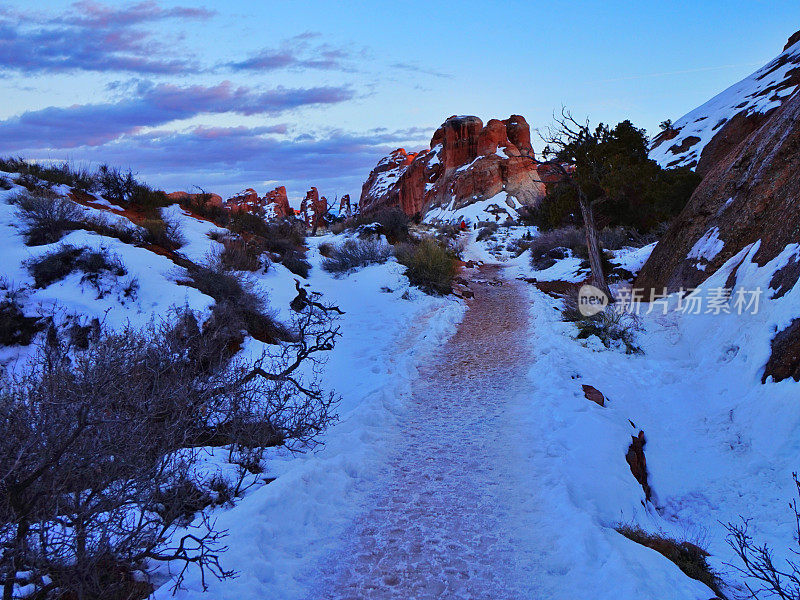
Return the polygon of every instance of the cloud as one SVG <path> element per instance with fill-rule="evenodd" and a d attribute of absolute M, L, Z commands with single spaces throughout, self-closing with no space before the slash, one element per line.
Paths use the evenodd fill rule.
<path fill-rule="evenodd" d="M 26 73 L 88 71 L 100 72 L 123 71 L 150 74 L 174 74 L 201 71 L 199 65 L 192 59 L 171 57 L 164 46 L 153 39 L 152 24 L 167 20 L 198 20 L 210 18 L 215 12 L 202 8 L 184 7 L 162 8 L 157 3 L 148 1 L 118 6 L 85 1 L 73 3 L 67 12 L 54 17 L 31 11 L 24 12 L 0 7 L 0 70 Z M 150 25 L 150 31 L 139 26 Z"/>
<path fill-rule="evenodd" d="M 225 66 L 235 71 L 272 71 L 280 69 L 290 69 L 301 70 L 305 69 L 350 71 L 354 69 L 349 63 L 353 56 L 351 51 L 325 43 L 311 44 L 310 40 L 318 38 L 320 34 L 316 32 L 306 32 L 283 41 L 278 48 L 265 48 L 243 60 L 226 63 Z"/>
<path fill-rule="evenodd" d="M 390 67 L 395 69 L 442 78 L 453 78 L 453 75 L 437 71 L 436 70 L 422 67 L 414 63 L 397 62 L 390 65 Z"/>
<path fill-rule="evenodd" d="M 107 163 L 138 172 L 143 179 L 168 191 L 190 188 L 194 185 L 225 195 L 250 186 L 260 187 L 260 182 L 275 181 L 287 186 L 291 193 L 299 194 L 313 184 L 329 197 L 348 193 L 357 199 L 363 181 L 379 159 L 399 146 L 414 147 L 426 146 L 430 129 L 413 128 L 406 130 L 356 132 L 334 129 L 319 133 L 287 136 L 283 125 L 268 127 L 222 127 L 218 128 L 196 127 L 183 131 L 154 130 L 126 136 L 100 146 L 23 153 L 31 159 L 62 159 L 82 162 Z"/>
<path fill-rule="evenodd" d="M 277 88 L 261 91 L 242 86 L 237 87 L 227 81 L 214 86 L 194 86 L 182 87 L 171 84 L 136 83 L 134 97 L 113 102 L 46 108 L 27 112 L 0 122 L 0 153 L 16 153 L 21 149 L 53 149 L 103 145 L 124 135 L 134 134 L 146 127 L 155 127 L 177 120 L 186 119 L 202 113 L 226 113 L 274 115 L 304 106 L 334 104 L 350 100 L 355 93 L 346 87 Z"/>

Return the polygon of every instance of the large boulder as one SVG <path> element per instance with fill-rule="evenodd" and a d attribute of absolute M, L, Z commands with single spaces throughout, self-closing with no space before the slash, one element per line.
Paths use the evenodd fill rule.
<path fill-rule="evenodd" d="M 796 93 L 710 171 L 695 191 L 687 205 L 657 245 L 637 278 L 636 287 L 661 290 L 664 286 L 672 291 L 682 288 L 695 287 L 732 257 L 751 244 L 760 243 L 753 258 L 761 266 L 777 256 L 790 244 L 800 242 L 800 209 L 800 151 L 800 93 Z M 785 290 L 794 285 L 800 274 L 800 269 L 789 265 L 777 274 L 770 287 Z"/>
<path fill-rule="evenodd" d="M 499 220 L 514 216 L 522 205 L 532 206 L 543 197 L 545 191 L 530 142 L 530 129 L 523 116 L 513 115 L 504 122 L 493 118 L 485 124 L 476 116 L 452 116 L 433 133 L 429 150 L 411 154 L 400 148 L 379 161 L 362 188 L 360 209 L 367 212 L 389 207 L 400 207 L 408 216 L 419 217 L 426 216 L 454 220 L 467 217 Z M 479 204 L 473 211 L 471 205 Z"/>
<path fill-rule="evenodd" d="M 707 174 L 748 136 L 761 126 L 772 113 L 785 102 L 800 83 L 800 31 L 791 36 L 782 53 L 760 69 L 685 115 L 654 138 L 650 156 L 665 168 L 680 166 L 693 167 L 701 175 Z"/>

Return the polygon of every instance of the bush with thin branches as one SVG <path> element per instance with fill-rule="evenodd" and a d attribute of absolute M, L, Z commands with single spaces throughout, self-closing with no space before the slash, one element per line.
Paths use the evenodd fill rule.
<path fill-rule="evenodd" d="M 385 263 L 391 255 L 391 249 L 388 244 L 380 240 L 370 239 L 365 240 L 349 239 L 327 250 L 328 255 L 322 262 L 323 269 L 332 273 L 341 274 L 375 263 Z"/>

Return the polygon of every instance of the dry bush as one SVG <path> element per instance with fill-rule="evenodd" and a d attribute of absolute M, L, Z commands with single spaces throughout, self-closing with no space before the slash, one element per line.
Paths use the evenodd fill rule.
<path fill-rule="evenodd" d="M 458 266 L 457 258 L 451 250 L 442 246 L 435 240 L 431 238 L 425 238 L 417 245 L 405 244 L 396 246 L 395 253 L 398 261 L 406 267 L 406 274 L 412 285 L 419 287 L 427 293 L 438 295 L 449 294 L 452 290 L 452 281 L 457 272 Z"/>
<path fill-rule="evenodd" d="M 578 330 L 577 339 L 586 339 L 592 336 L 597 336 L 606 348 L 622 345 L 625 350 L 626 354 L 641 354 L 643 350 L 637 345 L 636 332 L 640 327 L 636 315 L 615 309 L 613 305 L 594 315 L 588 316 L 584 315 L 578 310 L 577 299 L 573 296 L 565 296 L 562 314 L 563 321 L 574 323 Z"/>
<path fill-rule="evenodd" d="M 684 574 L 691 578 L 702 582 L 715 592 L 719 598 L 725 598 L 720 588 L 722 581 L 707 563 L 708 552 L 696 544 L 691 542 L 677 540 L 663 534 L 650 533 L 643 530 L 637 525 L 619 525 L 616 530 L 627 538 L 660 553 L 678 566 Z"/>
<path fill-rule="evenodd" d="M 296 250 L 291 250 L 285 252 L 282 256 L 280 262 L 284 266 L 292 273 L 304 278 L 308 276 L 312 265 L 306 260 L 304 251 Z"/>
<path fill-rule="evenodd" d="M 391 255 L 391 249 L 387 244 L 379 240 L 362 240 L 348 239 L 328 250 L 328 257 L 322 261 L 323 270 L 333 273 L 340 274 L 375 263 L 385 263 Z"/>
<path fill-rule="evenodd" d="M 224 445 L 232 463 L 247 465 L 258 463 L 266 447 L 283 444 L 293 448 L 313 446 L 332 419 L 337 397 L 322 390 L 317 379 L 321 357 L 332 348 L 338 333 L 327 307 L 316 301 L 300 309 L 293 324 L 295 339 L 267 353 L 254 363 L 236 360 L 218 323 L 200 325 L 194 312 L 178 311 L 173 319 L 138 330 L 128 328 L 117 333 L 103 333 L 83 352 L 70 347 L 52 327 L 27 368 L 3 374 L 0 384 L 0 456 L 0 543 L 4 549 L 0 562 L 0 578 L 4 600 L 13 598 L 15 585 L 32 584 L 37 598 L 140 598 L 151 591 L 144 563 L 165 560 L 180 568 L 174 587 L 179 587 L 187 568 L 199 568 L 203 584 L 207 575 L 225 578 L 234 575 L 220 564 L 223 534 L 205 516 L 185 531 L 179 528 L 210 503 L 229 501 L 251 475 L 243 466 L 234 484 L 204 479 L 197 471 L 199 445 Z"/>
<path fill-rule="evenodd" d="M 292 338 L 292 333 L 274 318 L 269 312 L 263 295 L 254 289 L 253 281 L 247 277 L 227 270 L 217 256 L 211 256 L 206 265 L 194 265 L 188 270 L 196 289 L 216 300 L 212 313 L 212 319 L 228 330 L 229 341 L 241 340 L 241 332 L 246 331 L 255 338 L 266 343 L 274 343 Z"/>
<path fill-rule="evenodd" d="M 177 222 L 158 216 L 144 219 L 137 223 L 144 229 L 144 233 L 143 242 L 150 244 L 169 250 L 173 250 L 179 248 L 184 245 L 186 241 Z"/>
<path fill-rule="evenodd" d="M 26 316 L 23 310 L 22 295 L 19 289 L 14 287 L 4 278 L 0 278 L 0 346 L 29 345 L 37 334 L 44 328 L 46 320 L 39 317 Z"/>
<path fill-rule="evenodd" d="M 483 226 L 480 230 L 477 236 L 477 241 L 482 241 L 491 238 L 498 230 L 500 226 L 496 223 L 490 223 Z"/>
<path fill-rule="evenodd" d="M 742 518 L 740 523 L 729 523 L 725 526 L 728 531 L 727 542 L 739 559 L 739 564 L 728 564 L 744 577 L 744 584 L 752 598 L 780 598 L 786 600 L 800 600 L 800 566 L 796 558 L 800 553 L 800 514 L 797 499 L 793 499 L 789 504 L 794 516 L 793 537 L 797 548 L 790 548 L 788 555 L 792 558 L 776 561 L 773 549 L 766 543 L 758 544 L 749 532 L 749 519 Z M 796 472 L 792 474 L 798 498 L 800 498 L 800 481 Z"/>
<path fill-rule="evenodd" d="M 67 244 L 63 244 L 57 248 L 36 258 L 31 259 L 26 262 L 26 266 L 33 277 L 36 287 L 43 288 L 63 279 L 75 272 L 83 273 L 82 282 L 88 281 L 96 287 L 99 285 L 99 279 L 102 274 L 107 273 L 117 278 L 126 275 L 127 271 L 118 256 L 105 249 L 96 250 L 86 247 L 77 247 Z"/>
<path fill-rule="evenodd" d="M 247 240 L 240 238 L 222 238 L 223 247 L 219 254 L 219 261 L 223 268 L 227 270 L 248 271 L 258 271 L 263 268 L 268 268 L 270 264 L 268 260 L 262 258 L 265 251 L 264 243 L 259 238 L 254 238 Z"/>
<path fill-rule="evenodd" d="M 23 231 L 27 244 L 32 246 L 48 244 L 59 241 L 67 232 L 80 228 L 80 222 L 83 217 L 83 213 L 75 203 L 45 189 L 32 191 L 20 192 L 9 201 L 16 206 L 19 219 L 26 225 Z"/>
<path fill-rule="evenodd" d="M 346 230 L 363 228 L 378 223 L 378 228 L 371 229 L 370 233 L 384 234 L 391 244 L 404 241 L 408 239 L 410 219 L 399 207 L 391 207 L 364 213 L 359 213 L 342 222 L 331 225 L 331 231 L 338 234 Z"/>

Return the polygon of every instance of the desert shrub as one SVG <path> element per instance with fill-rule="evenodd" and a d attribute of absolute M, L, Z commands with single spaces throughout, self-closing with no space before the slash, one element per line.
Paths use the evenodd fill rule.
<path fill-rule="evenodd" d="M 200 193 L 180 201 L 181 206 L 195 214 L 206 218 L 219 225 L 225 226 L 231 221 L 231 212 L 221 204 L 212 202 L 212 194 L 206 193 L 201 188 Z"/>
<path fill-rule="evenodd" d="M 498 223 L 490 223 L 483 226 L 480 230 L 477 236 L 477 241 L 482 241 L 488 239 L 492 236 L 498 231 L 499 227 Z"/>
<path fill-rule="evenodd" d="M 588 258 L 584 230 L 572 227 L 566 227 L 542 232 L 528 241 L 527 247 L 531 252 L 531 265 L 538 270 L 549 268 L 558 260 L 567 257 L 571 254 L 582 258 Z"/>
<path fill-rule="evenodd" d="M 49 185 L 66 185 L 82 191 L 92 191 L 96 186 L 96 182 L 92 173 L 87 169 L 74 166 L 67 162 L 49 164 L 29 162 L 19 157 L 0 158 L 0 170 L 15 173 L 19 173 L 28 189 L 42 188 L 39 182 L 44 182 Z"/>
<path fill-rule="evenodd" d="M 77 205 L 71 201 L 61 197 L 49 190 L 36 190 L 23 192 L 14 196 L 9 201 L 16 206 L 19 218 L 24 224 L 23 234 L 28 245 L 42 245 L 56 242 L 62 238 L 66 232 L 81 228 L 80 222 L 83 217 L 83 213 Z"/>
<path fill-rule="evenodd" d="M 636 332 L 640 327 L 635 315 L 616 309 L 613 305 L 592 316 L 583 315 L 578 309 L 576 297 L 566 297 L 562 315 L 563 320 L 574 323 L 578 330 L 577 339 L 586 339 L 594 335 L 599 338 L 606 348 L 621 347 L 625 349 L 626 354 L 639 354 L 643 352 L 636 342 Z"/>
<path fill-rule="evenodd" d="M 785 555 L 790 557 L 779 560 L 775 559 L 774 549 L 765 543 L 759 544 L 750 533 L 750 520 L 743 517 L 739 523 L 728 522 L 725 526 L 728 532 L 726 540 L 739 559 L 739 564 L 728 564 L 744 577 L 744 585 L 754 599 L 779 598 L 786 600 L 800 600 L 800 566 L 792 556 L 798 556 L 800 544 L 800 510 L 797 505 L 800 497 L 800 481 L 796 472 L 791 475 L 794 481 L 797 497 L 788 502 L 793 518 L 793 527 L 792 536 L 796 547 L 789 548 Z"/>
<path fill-rule="evenodd" d="M 87 281 L 99 288 L 99 277 L 104 273 L 108 273 L 115 277 L 124 276 L 127 272 L 119 257 L 105 249 L 96 250 L 85 247 L 77 247 L 65 244 L 53 250 L 26 262 L 26 266 L 33 277 L 36 287 L 43 288 L 63 279 L 75 272 L 83 272 L 82 281 Z"/>
<path fill-rule="evenodd" d="M 348 226 L 348 220 L 338 220 L 332 223 L 331 223 L 329 227 L 329 231 L 334 234 L 338 235 L 342 233 L 347 230 Z"/>
<path fill-rule="evenodd" d="M 301 277 L 306 278 L 310 271 L 311 265 L 305 258 L 305 253 L 298 250 L 288 250 L 282 255 L 280 262 L 284 266 L 291 272 Z"/>
<path fill-rule="evenodd" d="M 52 327 L 26 367 L 0 374 L 0 470 L 3 474 L 0 508 L 0 543 L 4 550 L 0 584 L 7 590 L 27 584 L 36 598 L 142 598 L 152 591 L 146 566 L 162 560 L 198 569 L 202 576 L 233 577 L 220 563 L 222 533 L 202 512 L 189 532 L 177 529 L 211 501 L 231 498 L 231 490 L 252 475 L 240 468 L 235 486 L 199 480 L 197 447 L 210 441 L 224 446 L 232 463 L 255 462 L 267 447 L 279 444 L 295 447 L 312 446 L 334 417 L 336 397 L 322 391 L 316 378 L 309 380 L 298 372 L 303 365 L 319 362 L 319 354 L 331 349 L 338 333 L 325 306 L 318 303 L 297 313 L 298 338 L 255 362 L 237 361 L 213 341 L 219 338 L 213 323 L 201 327 L 195 314 L 183 309 L 170 319 L 139 330 L 128 328 L 116 333 L 104 333 L 84 351 L 72 350 Z M 182 583 L 185 567 L 175 581 L 176 588 Z M 211 486 L 221 491 L 211 495 Z"/>
<path fill-rule="evenodd" d="M 274 343 L 292 338 L 293 334 L 269 313 L 263 295 L 257 292 L 251 279 L 229 271 L 222 265 L 217 257 L 212 256 L 206 265 L 194 265 L 188 270 L 196 289 L 216 300 L 212 313 L 212 319 L 219 324 L 220 332 L 232 342 L 241 338 L 241 332 L 246 331 L 255 338 L 267 343 Z"/>
<path fill-rule="evenodd" d="M 138 225 L 144 229 L 144 242 L 170 250 L 177 249 L 184 245 L 186 241 L 177 222 L 169 219 L 165 219 L 159 216 L 144 219 L 138 222 Z"/>
<path fill-rule="evenodd" d="M 365 213 L 359 213 L 340 223 L 333 224 L 330 229 L 334 233 L 340 233 L 348 229 L 357 229 L 374 224 L 378 224 L 377 228 L 370 233 L 384 234 L 390 243 L 402 242 L 408 238 L 410 219 L 399 207 L 389 207 Z"/>
<path fill-rule="evenodd" d="M 258 238 L 251 238 L 249 241 L 241 238 L 224 238 L 221 242 L 224 246 L 219 253 L 218 259 L 223 268 L 227 270 L 250 271 L 257 271 L 264 267 L 269 267 L 269 261 L 261 258 L 265 250 L 263 242 Z"/>
<path fill-rule="evenodd" d="M 680 541 L 663 534 L 646 532 L 636 525 L 619 525 L 616 530 L 625 537 L 633 541 L 658 552 L 677 565 L 685 575 L 703 583 L 716 593 L 719 598 L 726 598 L 720 588 L 721 580 L 717 574 L 712 570 L 707 561 L 709 554 L 705 549 L 694 543 L 687 541 Z"/>
<path fill-rule="evenodd" d="M 324 242 L 319 244 L 318 248 L 320 255 L 326 258 L 331 257 L 335 249 L 334 244 L 328 242 Z"/>
<path fill-rule="evenodd" d="M 378 240 L 361 240 L 349 239 L 331 249 L 329 256 L 323 260 L 322 266 L 326 271 L 339 274 L 375 263 L 384 263 L 391 255 L 391 248 L 385 243 Z"/>
<path fill-rule="evenodd" d="M 11 189 L 13 185 L 11 181 L 8 177 L 4 176 L 0 176 L 0 190 L 9 190 Z"/>
<path fill-rule="evenodd" d="M 419 287 L 428 293 L 441 295 L 450 293 L 452 289 L 452 281 L 456 274 L 458 267 L 458 261 L 452 251 L 446 248 L 431 238 L 425 238 L 417 245 L 406 244 L 396 247 L 395 253 L 398 261 L 406 267 L 405 273 L 412 285 Z"/>
<path fill-rule="evenodd" d="M 35 335 L 44 328 L 45 320 L 38 317 L 25 316 L 20 296 L 19 290 L 11 286 L 6 279 L 0 278 L 0 345 L 4 346 L 21 345 L 29 345 L 33 340 Z"/>

